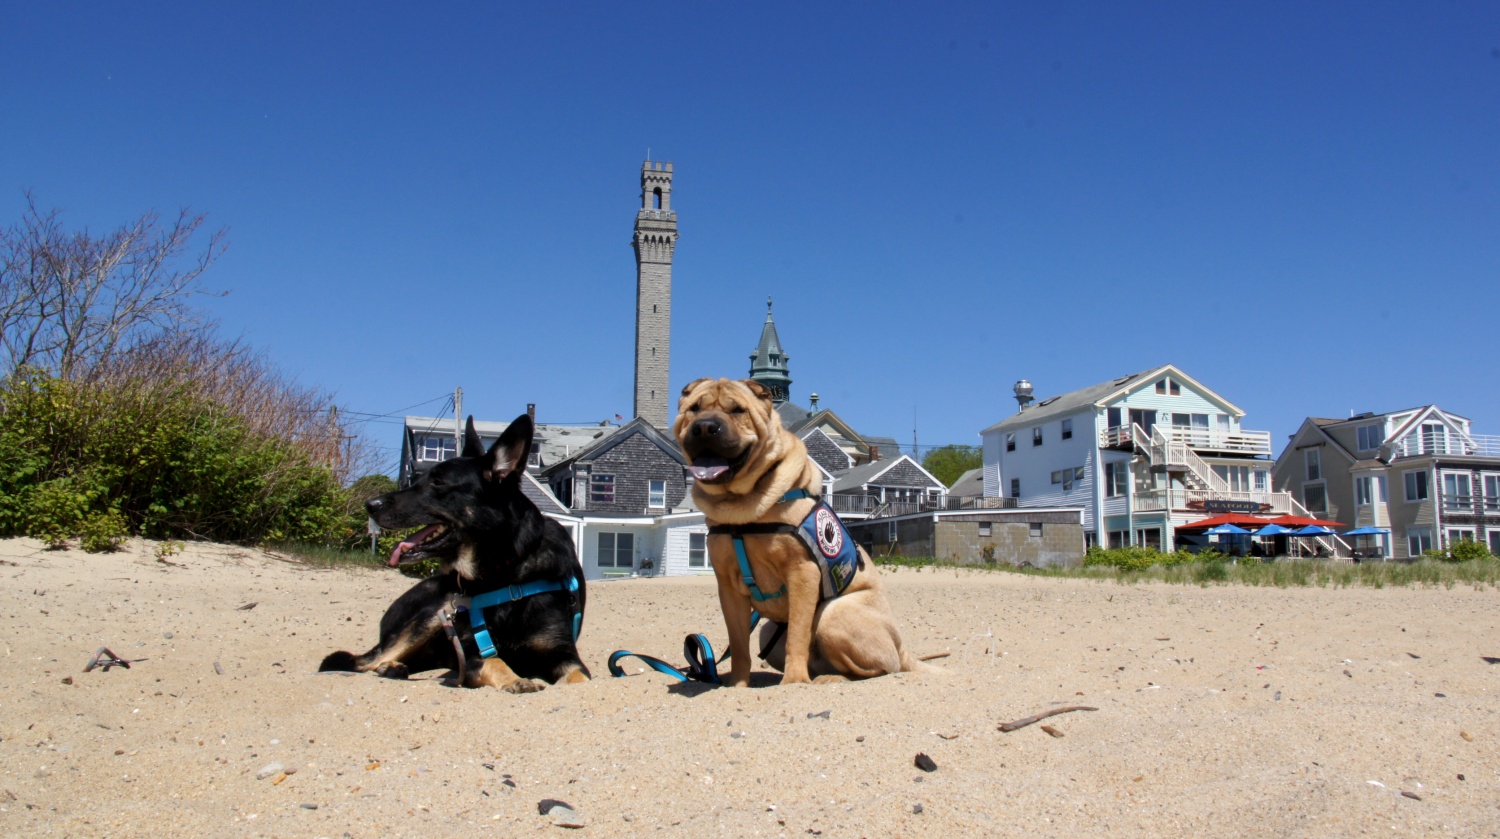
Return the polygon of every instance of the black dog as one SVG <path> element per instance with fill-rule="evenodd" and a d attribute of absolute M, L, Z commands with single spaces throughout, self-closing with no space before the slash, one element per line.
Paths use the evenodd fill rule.
<path fill-rule="evenodd" d="M 487 453 L 469 417 L 462 455 L 435 465 L 408 488 L 369 500 L 366 511 L 382 529 L 426 527 L 397 546 L 390 559 L 391 566 L 427 559 L 440 560 L 440 572 L 418 583 L 394 602 L 381 620 L 379 644 L 361 656 L 341 651 L 326 656 L 319 670 L 370 671 L 392 678 L 405 678 L 411 673 L 445 667 L 459 672 L 466 687 L 490 685 L 516 694 L 543 689 L 535 680 L 585 682 L 591 677 L 579 657 L 575 642 L 585 603 L 585 581 L 571 540 L 560 524 L 545 517 L 522 492 L 522 480 L 533 439 L 533 422 L 524 414 L 515 419 Z M 462 609 L 471 597 L 481 606 L 472 611 Z M 494 647 L 488 656 L 482 654 L 484 640 Z M 474 627 L 474 613 L 482 615 L 482 627 Z M 461 659 L 454 641 L 464 650 Z"/>

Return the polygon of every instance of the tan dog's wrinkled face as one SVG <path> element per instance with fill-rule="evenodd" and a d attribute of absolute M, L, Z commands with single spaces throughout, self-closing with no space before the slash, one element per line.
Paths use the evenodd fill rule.
<path fill-rule="evenodd" d="M 731 484 L 739 477 L 759 478 L 745 473 L 747 464 L 759 465 L 762 473 L 771 459 L 764 457 L 767 448 L 773 446 L 781 431 L 780 420 L 774 409 L 770 391 L 757 382 L 705 378 L 693 382 L 684 388 L 673 428 L 675 436 L 690 464 L 689 469 L 697 483 L 710 486 Z"/>

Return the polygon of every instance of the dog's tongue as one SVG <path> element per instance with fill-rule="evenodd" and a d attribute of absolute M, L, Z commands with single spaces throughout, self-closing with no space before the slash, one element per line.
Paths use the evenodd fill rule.
<path fill-rule="evenodd" d="M 694 460 L 689 469 L 696 480 L 711 481 L 719 477 L 729 469 L 728 462 L 724 458 L 705 456 Z"/>
<path fill-rule="evenodd" d="M 398 544 L 390 556 L 388 563 L 390 567 L 396 567 L 400 564 L 401 558 L 404 553 L 422 542 L 439 529 L 442 525 L 431 525 Z"/>

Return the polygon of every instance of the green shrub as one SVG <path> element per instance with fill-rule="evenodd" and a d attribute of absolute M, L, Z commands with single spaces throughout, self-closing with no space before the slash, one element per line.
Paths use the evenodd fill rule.
<path fill-rule="evenodd" d="M 1451 544 L 1449 550 L 1447 558 L 1451 561 L 1462 561 L 1486 559 L 1491 558 L 1492 555 L 1487 546 L 1480 542 L 1466 538 Z"/>
<path fill-rule="evenodd" d="M 79 529 L 80 545 L 84 551 L 91 553 L 112 552 L 118 549 L 128 537 L 129 533 L 124 519 L 116 511 L 90 512 L 82 522 Z"/>

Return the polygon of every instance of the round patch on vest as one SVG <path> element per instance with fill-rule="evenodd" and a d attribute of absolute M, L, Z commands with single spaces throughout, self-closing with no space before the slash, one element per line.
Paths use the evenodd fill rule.
<path fill-rule="evenodd" d="M 843 549 L 843 532 L 833 511 L 827 508 L 819 508 L 816 513 L 816 526 L 819 548 L 823 555 L 828 558 L 836 558 Z"/>

